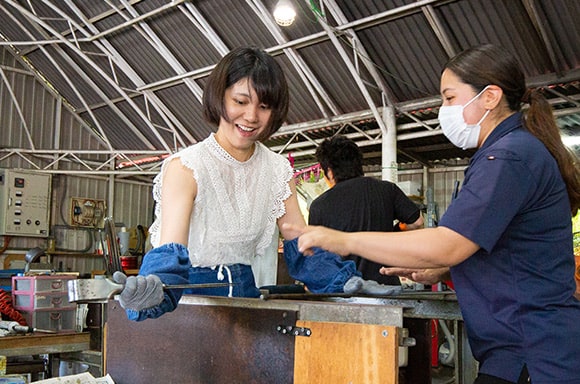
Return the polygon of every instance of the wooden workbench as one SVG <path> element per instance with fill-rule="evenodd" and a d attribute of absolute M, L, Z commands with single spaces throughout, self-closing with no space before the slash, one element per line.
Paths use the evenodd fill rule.
<path fill-rule="evenodd" d="M 53 334 L 39 333 L 0 337 L 0 350 L 2 355 L 7 356 L 17 356 L 51 354 L 89 350 L 90 333 L 86 332 L 81 333 L 65 333 Z"/>

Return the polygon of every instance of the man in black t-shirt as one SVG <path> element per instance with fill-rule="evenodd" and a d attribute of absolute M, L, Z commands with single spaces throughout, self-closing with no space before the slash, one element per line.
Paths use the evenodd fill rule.
<path fill-rule="evenodd" d="M 370 231 L 391 232 L 395 230 L 394 223 L 396 219 L 402 223 L 401 227 L 409 230 L 423 227 L 423 219 L 417 205 L 407 197 L 396 184 L 369 177 L 365 177 L 362 165 L 362 153 L 356 143 L 344 136 L 339 135 L 332 138 L 324 140 L 316 151 L 316 156 L 324 172 L 324 176 L 331 188 L 323 193 L 311 203 L 308 220 L 310 225 L 320 225 L 347 232 Z M 378 270 L 383 266 L 355 255 L 351 255 L 346 258 L 355 261 L 357 268 L 362 274 L 363 279 L 376 281 L 382 284 L 400 285 L 398 276 L 391 276 L 381 275 Z"/>

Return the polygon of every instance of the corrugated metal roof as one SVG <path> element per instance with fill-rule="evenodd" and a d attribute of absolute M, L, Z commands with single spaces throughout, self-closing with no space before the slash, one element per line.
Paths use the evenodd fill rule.
<path fill-rule="evenodd" d="M 398 129 L 398 163 L 417 162 L 424 164 L 437 160 L 467 157 L 470 153 L 455 148 L 442 135 L 437 122 L 439 76 L 442 65 L 452 55 L 471 46 L 489 42 L 505 46 L 518 57 L 532 86 L 543 88 L 557 111 L 561 127 L 577 133 L 580 113 L 580 1 L 561 0 L 293 0 L 298 16 L 290 27 L 276 26 L 271 13 L 278 0 L 214 0 L 50 1 L 5 0 L 0 6 L 0 31 L 3 46 L 54 89 L 84 122 L 92 137 L 102 137 L 101 147 L 130 156 L 133 151 L 171 151 L 204 138 L 215 129 L 203 121 L 200 100 L 206 78 L 215 63 L 231 48 L 242 45 L 254 45 L 269 51 L 284 68 L 290 85 L 291 106 L 286 125 L 266 144 L 276 151 L 293 154 L 299 164 L 312 163 L 316 142 L 338 132 L 349 134 L 364 148 L 367 164 L 380 164 L 381 131 L 376 119 L 383 105 L 395 106 Z M 15 140 L 1 146 L 26 145 L 26 140 Z M 50 146 L 50 142 L 40 141 L 34 148 Z"/>

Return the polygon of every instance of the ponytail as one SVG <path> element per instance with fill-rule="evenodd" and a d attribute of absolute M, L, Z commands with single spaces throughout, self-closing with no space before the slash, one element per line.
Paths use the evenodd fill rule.
<path fill-rule="evenodd" d="M 572 216 L 575 216 L 580 207 L 580 162 L 576 155 L 564 145 L 561 138 L 559 129 L 556 123 L 551 107 L 543 95 L 537 91 L 528 90 L 524 95 L 522 101 L 529 104 L 530 106 L 525 115 L 525 125 L 528 131 L 541 140 L 556 161 L 567 188 L 570 204 Z"/>

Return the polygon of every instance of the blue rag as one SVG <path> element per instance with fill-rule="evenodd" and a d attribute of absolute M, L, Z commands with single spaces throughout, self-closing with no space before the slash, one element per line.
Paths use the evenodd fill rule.
<path fill-rule="evenodd" d="M 337 254 L 318 248 L 313 248 L 314 254 L 311 256 L 306 256 L 298 251 L 298 238 L 295 239 L 284 241 L 284 256 L 290 276 L 294 279 L 304 283 L 309 290 L 314 293 L 344 293 L 343 289 L 346 282 L 353 276 L 363 276 L 356 268 L 355 262 L 351 260 L 344 260 Z"/>

